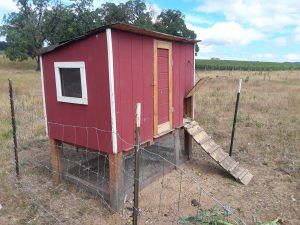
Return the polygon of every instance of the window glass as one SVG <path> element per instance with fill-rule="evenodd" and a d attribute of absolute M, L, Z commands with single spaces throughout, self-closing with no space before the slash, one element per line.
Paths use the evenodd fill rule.
<path fill-rule="evenodd" d="M 62 96 L 80 98 L 82 98 L 82 89 L 80 72 L 80 68 L 59 68 L 60 73 L 61 83 Z"/>

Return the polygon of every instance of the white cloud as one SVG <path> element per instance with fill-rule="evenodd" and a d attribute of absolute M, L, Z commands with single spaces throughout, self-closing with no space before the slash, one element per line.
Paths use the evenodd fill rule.
<path fill-rule="evenodd" d="M 204 0 L 202 4 L 196 9 L 205 13 L 223 13 L 227 20 L 231 21 L 235 21 L 240 23 L 249 25 L 252 27 L 258 28 L 265 31 L 274 31 L 279 30 L 286 27 L 293 26 L 300 20 L 300 7 L 299 0 L 274 0 L 270 1 L 262 0 L 221 0 L 223 1 L 215 0 Z"/>
<path fill-rule="evenodd" d="M 0 6 L 1 10 L 10 12 L 17 11 L 18 11 L 18 8 L 16 4 L 13 0 L 1 0 L 0 2 Z"/>
<path fill-rule="evenodd" d="M 279 38 L 275 38 L 274 40 L 277 45 L 282 46 L 286 46 L 287 44 L 287 38 L 283 37 L 277 37 Z"/>
<path fill-rule="evenodd" d="M 261 54 L 257 54 L 256 53 L 255 58 L 264 59 L 272 60 L 275 59 L 275 55 L 271 53 L 259 53 Z"/>
<path fill-rule="evenodd" d="M 295 41 L 300 42 L 300 25 L 298 25 L 295 29 L 294 31 L 295 35 L 294 37 Z"/>
<path fill-rule="evenodd" d="M 300 59 L 300 54 L 290 53 L 291 54 L 287 54 L 284 56 L 285 60 L 290 61 L 299 61 Z"/>
<path fill-rule="evenodd" d="M 212 24 L 212 22 L 202 17 L 197 16 L 192 14 L 188 14 L 185 16 L 185 20 L 187 23 L 191 23 L 206 24 L 210 24 L 208 25 Z"/>
<path fill-rule="evenodd" d="M 192 30 L 197 34 L 197 39 L 202 40 L 202 44 L 209 45 L 246 45 L 254 41 L 259 40 L 263 38 L 263 34 L 252 29 L 248 29 L 244 28 L 239 24 L 235 22 L 220 22 L 222 23 L 217 23 L 210 27 L 206 28 L 202 28 L 198 26 L 194 26 L 190 24 L 187 24 L 187 27 Z"/>
<path fill-rule="evenodd" d="M 152 18 L 152 22 L 155 22 L 157 18 L 157 16 L 161 13 L 162 9 L 157 5 L 158 4 L 152 3 L 147 2 L 145 3 L 148 11 L 149 11 Z"/>
<path fill-rule="evenodd" d="M 200 43 L 202 42 L 198 43 L 200 53 L 202 54 L 203 53 L 210 53 L 214 52 L 214 50 L 213 46 L 209 45 L 208 46 L 203 44 Z"/>

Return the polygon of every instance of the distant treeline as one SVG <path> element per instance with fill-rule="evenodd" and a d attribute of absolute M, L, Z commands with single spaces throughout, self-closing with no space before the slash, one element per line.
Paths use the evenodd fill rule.
<path fill-rule="evenodd" d="M 290 70 L 300 70 L 300 63 L 296 63 L 284 62 L 281 63 L 277 62 L 267 62 L 251 61 L 247 61 L 225 60 L 218 60 L 209 59 L 211 60 L 205 59 L 197 59 L 196 62 L 196 69 L 201 70 L 241 70 L 245 71 L 249 70 L 254 71 L 263 71 Z"/>

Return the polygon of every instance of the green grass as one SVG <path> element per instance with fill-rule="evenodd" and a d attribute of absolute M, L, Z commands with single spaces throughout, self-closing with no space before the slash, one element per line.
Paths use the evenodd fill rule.
<path fill-rule="evenodd" d="M 295 63 L 291 63 L 283 62 L 285 63 L 271 62 L 247 61 L 227 60 L 215 60 L 200 59 L 196 60 L 196 69 L 203 70 L 238 70 L 263 71 L 267 71 L 288 70 L 300 70 L 300 64 Z"/>

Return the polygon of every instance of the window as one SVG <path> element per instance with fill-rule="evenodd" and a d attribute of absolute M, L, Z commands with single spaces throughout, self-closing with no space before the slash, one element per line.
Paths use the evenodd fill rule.
<path fill-rule="evenodd" d="M 85 62 L 54 62 L 55 71 L 55 75 L 57 95 L 57 101 L 78 104 L 88 104 L 87 93 L 86 81 L 85 66 Z"/>

